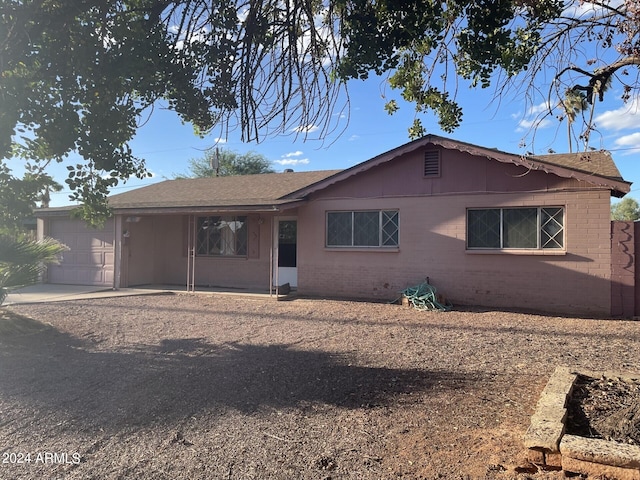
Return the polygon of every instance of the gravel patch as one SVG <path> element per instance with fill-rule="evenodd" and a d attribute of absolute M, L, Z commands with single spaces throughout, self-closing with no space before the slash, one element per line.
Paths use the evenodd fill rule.
<path fill-rule="evenodd" d="M 522 439 L 542 389 L 557 364 L 579 369 L 626 372 L 640 372 L 640 322 L 570 318 L 485 310 L 422 312 L 396 305 L 301 299 L 286 301 L 225 296 L 180 294 L 74 301 L 37 305 L 17 305 L 0 311 L 0 478 L 27 479 L 369 479 L 392 478 L 427 479 L 561 479 L 561 472 L 536 472 L 527 462 Z"/>

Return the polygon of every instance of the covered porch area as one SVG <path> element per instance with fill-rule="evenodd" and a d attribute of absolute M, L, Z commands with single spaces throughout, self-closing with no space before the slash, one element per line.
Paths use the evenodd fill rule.
<path fill-rule="evenodd" d="M 268 210 L 224 210 L 168 213 L 128 212 L 115 214 L 114 257 L 114 288 L 147 287 L 161 287 L 166 290 L 229 294 L 282 296 L 297 288 L 297 219 L 295 211 Z"/>

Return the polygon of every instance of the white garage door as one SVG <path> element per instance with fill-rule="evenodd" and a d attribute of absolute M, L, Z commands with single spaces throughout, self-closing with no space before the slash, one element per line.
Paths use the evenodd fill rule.
<path fill-rule="evenodd" d="M 83 221 L 70 219 L 50 219 L 49 235 L 65 244 L 70 249 L 64 252 L 60 264 L 50 266 L 48 270 L 48 283 L 78 285 L 113 286 L 114 270 L 114 244 L 113 219 L 108 220 L 103 229 L 94 229 L 87 226 Z"/>

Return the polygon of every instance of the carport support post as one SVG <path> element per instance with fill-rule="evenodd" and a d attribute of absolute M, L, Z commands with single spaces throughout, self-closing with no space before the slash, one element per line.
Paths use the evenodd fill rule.
<path fill-rule="evenodd" d="M 187 221 L 187 269 L 186 288 L 187 292 L 195 292 L 195 266 L 197 234 L 196 227 L 197 229 L 197 217 L 193 215 L 189 215 Z"/>
<path fill-rule="evenodd" d="M 121 282 L 122 260 L 122 248 L 123 230 L 122 225 L 123 219 L 123 215 L 115 215 L 114 220 L 114 272 L 113 289 L 116 290 L 120 289 Z"/>
<path fill-rule="evenodd" d="M 49 233 L 44 230 L 48 227 L 47 226 L 46 220 L 42 218 L 37 218 L 36 223 L 36 239 L 38 242 L 42 242 L 47 234 Z M 40 283 L 47 283 L 47 269 L 50 267 L 48 266 L 40 273 L 39 278 Z"/>
<path fill-rule="evenodd" d="M 45 237 L 47 232 L 45 232 L 45 219 L 41 218 L 37 218 L 36 223 L 37 227 L 36 234 L 36 240 L 40 242 L 44 240 Z"/>

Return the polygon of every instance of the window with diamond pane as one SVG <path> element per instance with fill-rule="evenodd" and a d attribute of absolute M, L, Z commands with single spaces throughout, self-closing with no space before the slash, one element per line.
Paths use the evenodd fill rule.
<path fill-rule="evenodd" d="M 501 218 L 501 214 L 500 209 L 486 209 L 482 210 L 468 210 L 468 227 L 467 232 L 468 236 L 467 240 L 468 248 L 501 248 L 500 226 Z"/>
<path fill-rule="evenodd" d="M 247 254 L 247 216 L 211 216 L 209 217 L 200 217 L 198 221 L 197 244 L 197 254 L 202 255 L 243 256 Z"/>
<path fill-rule="evenodd" d="M 352 212 L 330 212 L 327 216 L 327 246 L 352 246 Z"/>
<path fill-rule="evenodd" d="M 382 211 L 382 246 L 397 246 L 399 243 L 399 221 L 398 223 L 399 216 L 397 211 Z"/>
<path fill-rule="evenodd" d="M 538 241 L 537 208 L 519 208 L 515 209 L 503 209 L 503 248 L 538 248 Z"/>
<path fill-rule="evenodd" d="M 564 209 L 560 207 L 537 207 L 535 208 L 517 208 L 468 210 L 467 217 L 467 229 L 468 243 L 467 248 L 542 249 L 564 249 Z"/>
<path fill-rule="evenodd" d="M 377 211 L 370 211 L 327 212 L 326 245 L 330 247 L 390 247 L 398 245 L 399 231 L 399 211 Z"/>
<path fill-rule="evenodd" d="M 564 248 L 564 227 L 563 208 L 543 208 L 541 211 L 541 248 Z"/>

